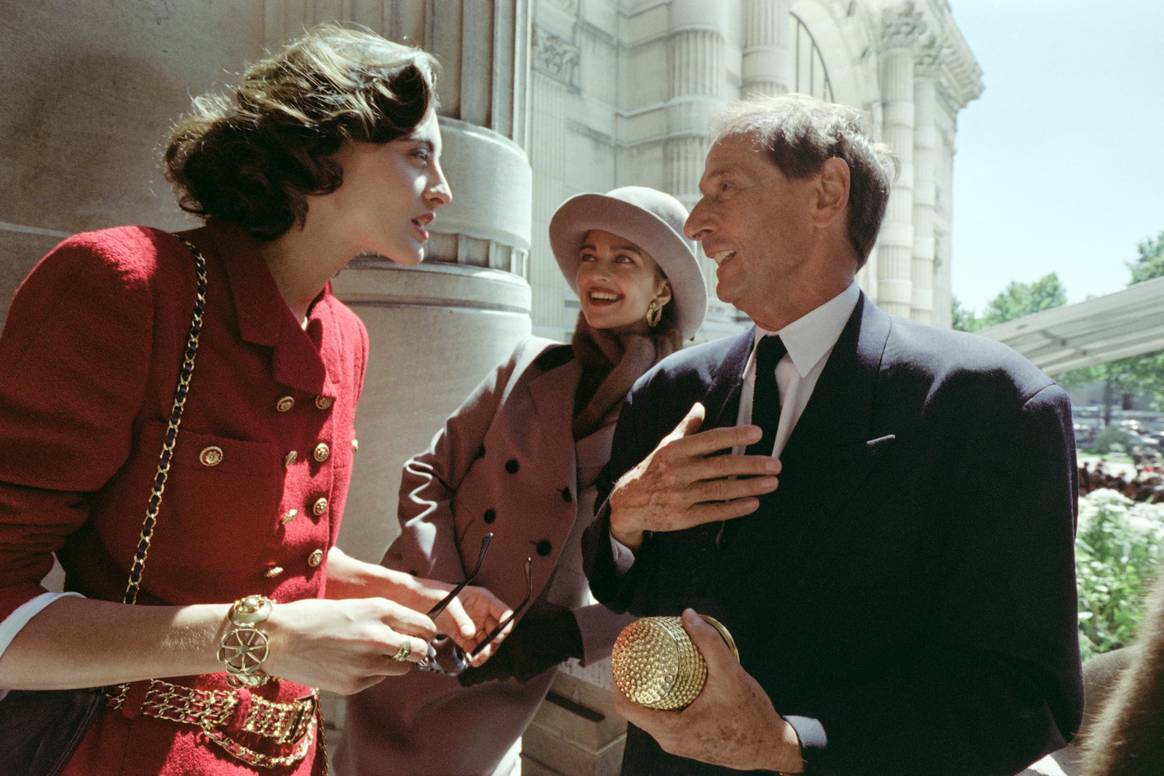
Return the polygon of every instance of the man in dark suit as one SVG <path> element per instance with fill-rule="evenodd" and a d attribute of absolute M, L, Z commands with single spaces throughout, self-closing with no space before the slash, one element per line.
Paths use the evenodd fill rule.
<path fill-rule="evenodd" d="M 615 693 L 616 708 L 631 721 L 623 774 L 723 774 L 728 769 L 808 774 L 1011 775 L 1071 739 L 1081 720 L 1082 690 L 1077 639 L 1073 540 L 1077 490 L 1071 414 L 1067 395 L 1036 368 L 1007 348 L 979 338 L 896 319 L 879 310 L 857 287 L 855 276 L 875 242 L 888 199 L 890 159 L 863 135 L 857 111 L 798 96 L 744 102 L 729 110 L 707 156 L 700 198 L 685 225 L 717 264 L 718 294 L 757 324 L 753 330 L 735 337 L 680 351 L 636 382 L 622 410 L 608 472 L 609 497 L 583 540 L 591 586 L 598 599 L 639 615 L 678 614 L 689 608 L 719 618 L 734 635 L 741 655 L 737 664 L 715 631 L 686 610 L 684 627 L 708 660 L 709 679 L 700 697 L 682 713 L 639 707 Z"/>

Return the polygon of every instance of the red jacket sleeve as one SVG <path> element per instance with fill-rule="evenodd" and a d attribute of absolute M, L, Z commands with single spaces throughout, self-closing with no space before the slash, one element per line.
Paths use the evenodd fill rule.
<path fill-rule="evenodd" d="M 134 420 L 143 398 L 152 346 L 153 314 L 151 287 L 156 258 L 153 246 L 130 230 L 111 230 L 73 236 L 44 257 L 17 290 L 0 341 L 0 620 L 7 617 L 18 606 L 43 591 L 39 583 L 52 566 L 52 554 L 88 517 L 88 495 L 101 489 L 128 457 Z"/>

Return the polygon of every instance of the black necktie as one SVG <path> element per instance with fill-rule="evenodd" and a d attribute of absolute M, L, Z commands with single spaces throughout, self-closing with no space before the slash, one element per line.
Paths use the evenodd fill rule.
<path fill-rule="evenodd" d="M 746 453 L 750 455 L 772 455 L 780 414 L 780 398 L 775 376 L 776 366 L 788 351 L 778 335 L 767 335 L 762 337 L 756 349 L 756 363 L 751 422 L 762 429 L 763 435 L 759 441 L 748 446 Z"/>

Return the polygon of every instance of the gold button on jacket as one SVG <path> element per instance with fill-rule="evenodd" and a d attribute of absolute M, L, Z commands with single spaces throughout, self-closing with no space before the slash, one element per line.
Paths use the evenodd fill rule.
<path fill-rule="evenodd" d="M 313 568 L 319 566 L 322 562 L 324 557 L 324 553 L 322 549 L 316 549 L 308 556 L 307 561 L 308 565 Z"/>
<path fill-rule="evenodd" d="M 281 413 L 287 412 L 293 408 L 295 404 L 295 399 L 291 396 L 283 396 L 276 402 L 276 410 Z"/>
<path fill-rule="evenodd" d="M 326 461 L 330 455 L 330 448 L 326 443 L 320 442 L 314 447 L 313 456 L 316 461 L 321 463 Z"/>
<path fill-rule="evenodd" d="M 312 504 L 312 512 L 317 517 L 322 516 L 327 512 L 328 506 L 328 500 L 324 497 L 320 497 Z"/>
<path fill-rule="evenodd" d="M 315 398 L 315 404 L 318 409 L 326 411 L 326 410 L 330 409 L 333 403 L 333 399 L 329 397 L 320 395 Z"/>
<path fill-rule="evenodd" d="M 217 466 L 223 460 L 224 454 L 222 449 L 217 446 L 206 446 L 200 453 L 199 460 L 204 466 L 211 467 Z"/>
<path fill-rule="evenodd" d="M 292 508 L 285 512 L 282 517 L 281 522 L 286 525 L 293 521 L 296 517 L 298 513 L 298 509 Z"/>
<path fill-rule="evenodd" d="M 294 464 L 297 460 L 298 455 L 296 451 L 292 450 L 287 453 L 284 459 L 284 464 L 285 468 L 288 468 Z"/>

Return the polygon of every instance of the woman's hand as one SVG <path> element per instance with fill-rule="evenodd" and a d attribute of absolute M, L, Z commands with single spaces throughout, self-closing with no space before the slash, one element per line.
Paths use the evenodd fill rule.
<path fill-rule="evenodd" d="M 451 638 L 468 655 L 498 624 L 512 613 L 512 609 L 487 589 L 477 586 L 466 586 L 435 619 L 437 630 Z M 413 577 L 400 599 L 420 611 L 427 611 L 444 598 L 454 585 L 426 578 Z M 471 660 L 470 664 L 475 667 L 483 664 L 512 628 L 508 628 Z"/>
<path fill-rule="evenodd" d="M 375 684 L 389 676 L 406 673 L 427 654 L 428 643 L 437 634 L 437 627 L 428 617 L 396 602 L 382 598 L 340 600 L 312 599 L 276 604 L 265 624 L 270 637 L 270 656 L 263 667 L 264 671 L 278 677 L 342 694 L 352 694 Z M 400 662 L 393 657 L 406 645 L 408 657 Z"/>
<path fill-rule="evenodd" d="M 327 596 L 336 600 L 377 597 L 391 600 L 418 612 L 429 612 L 455 585 L 444 582 L 420 577 L 353 558 L 336 547 L 329 551 Z M 434 619 L 437 631 L 448 636 L 468 654 L 498 623 L 510 615 L 510 607 L 484 588 L 468 586 Z M 474 667 L 484 663 L 508 630 L 470 661 Z"/>

